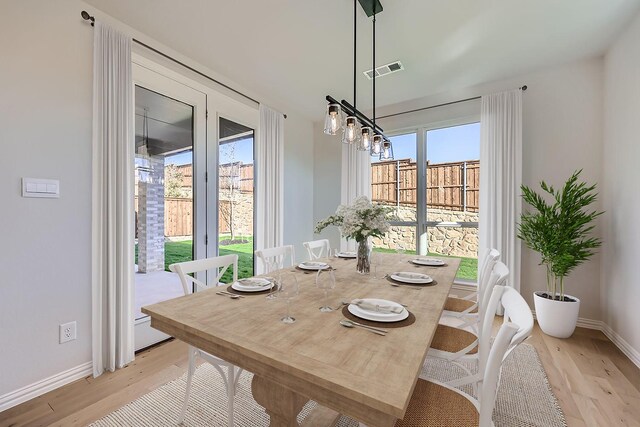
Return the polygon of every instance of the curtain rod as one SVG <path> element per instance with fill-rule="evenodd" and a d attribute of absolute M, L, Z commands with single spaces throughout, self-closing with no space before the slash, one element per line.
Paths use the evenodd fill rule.
<path fill-rule="evenodd" d="M 259 105 L 259 101 L 227 85 L 192 67 L 149 45 L 132 37 L 132 41 L 145 48 L 177 64 L 231 91 Z M 83 10 L 81 13 L 81 17 L 85 20 L 90 21 L 92 27 L 95 23 L 95 17 L 90 15 L 89 13 Z M 287 115 L 283 113 L 283 116 L 286 120 Z"/>
<path fill-rule="evenodd" d="M 386 115 L 377 118 L 382 119 L 397 116 L 411 113 L 426 110 L 445 106 L 474 100 L 481 99 L 481 96 L 475 96 L 477 97 L 472 97 L 455 101 L 448 102 L 430 106 L 415 109 Z M 524 86 L 519 87 L 520 90 L 525 91 L 527 90 L 527 85 L 522 85 Z"/>

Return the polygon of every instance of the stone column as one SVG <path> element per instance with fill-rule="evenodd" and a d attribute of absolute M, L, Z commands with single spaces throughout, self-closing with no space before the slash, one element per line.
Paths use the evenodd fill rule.
<path fill-rule="evenodd" d="M 164 204 L 164 156 L 149 156 L 149 165 L 151 169 L 149 182 L 138 181 L 138 271 L 144 273 L 164 270 L 164 217 L 165 213 Z"/>

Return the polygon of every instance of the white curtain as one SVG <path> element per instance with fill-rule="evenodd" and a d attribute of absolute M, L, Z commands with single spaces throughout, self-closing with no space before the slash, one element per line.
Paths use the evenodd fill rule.
<path fill-rule="evenodd" d="M 341 204 L 346 205 L 351 204 L 358 196 L 366 196 L 371 198 L 371 175 L 370 156 L 368 151 L 358 151 L 355 144 L 342 144 L 341 194 Z M 341 242 L 341 251 L 355 251 L 356 247 L 356 242 L 352 240 L 348 241 L 342 237 Z"/>
<path fill-rule="evenodd" d="M 284 236 L 283 232 L 284 226 L 283 212 L 284 208 L 284 172 L 283 168 L 284 156 L 284 119 L 283 114 L 261 104 L 260 109 L 260 119 L 256 149 L 257 186 L 256 205 L 257 212 L 256 249 L 261 249 L 279 246 L 283 244 Z"/>
<path fill-rule="evenodd" d="M 134 359 L 133 311 L 134 289 L 134 219 L 133 196 L 134 152 L 134 132 L 133 91 L 131 55 L 131 38 L 101 23 L 96 21 L 94 32 L 93 141 L 92 247 L 92 323 L 93 369 L 94 376 L 123 367 Z"/>
<path fill-rule="evenodd" d="M 521 212 L 522 152 L 522 90 L 511 91 L 483 96 L 481 106 L 481 147 L 480 190 L 479 240 L 481 248 L 495 248 L 501 253 L 501 261 L 506 264 L 510 272 L 510 285 L 520 291 L 520 264 L 521 244 L 516 232 L 516 225 L 519 220 Z"/>

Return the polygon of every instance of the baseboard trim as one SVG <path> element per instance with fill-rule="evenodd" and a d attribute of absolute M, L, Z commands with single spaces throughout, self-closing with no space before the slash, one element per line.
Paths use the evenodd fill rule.
<path fill-rule="evenodd" d="M 608 325 L 602 321 L 602 327 L 601 331 L 611 340 L 614 345 L 619 348 L 622 353 L 627 357 L 640 369 L 640 352 L 634 348 L 625 340 Z"/>
<path fill-rule="evenodd" d="M 79 379 L 87 376 L 92 373 L 92 362 L 88 362 L 59 373 L 19 389 L 0 396 L 0 412 L 27 401 Z"/>
<path fill-rule="evenodd" d="M 640 352 L 634 348 L 617 333 L 608 325 L 602 321 L 584 318 L 578 318 L 577 327 L 596 330 L 600 331 L 633 363 L 640 369 Z M 535 310 L 532 310 L 533 315 L 535 319 Z"/>

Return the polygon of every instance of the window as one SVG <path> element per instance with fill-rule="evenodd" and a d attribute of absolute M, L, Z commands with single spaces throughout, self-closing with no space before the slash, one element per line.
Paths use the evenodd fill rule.
<path fill-rule="evenodd" d="M 427 252 L 431 254 L 457 257 L 461 259 L 461 263 L 457 278 L 477 282 L 478 232 L 480 153 L 480 123 L 473 123 L 464 125 L 431 130 L 426 131 L 426 235 Z"/>
<path fill-rule="evenodd" d="M 457 279 L 475 282 L 477 278 L 479 189 L 479 176 L 480 126 L 478 122 L 463 125 L 434 129 L 424 129 L 391 137 L 394 147 L 395 160 L 382 161 L 372 158 L 371 173 L 371 192 L 373 201 L 387 206 L 392 210 L 391 229 L 384 237 L 372 240 L 377 251 L 404 251 L 408 253 L 428 254 L 461 258 Z"/>

